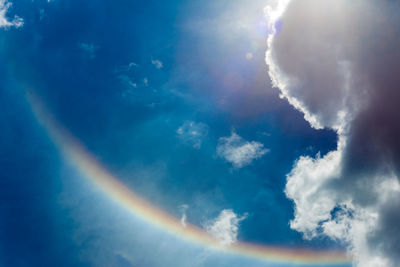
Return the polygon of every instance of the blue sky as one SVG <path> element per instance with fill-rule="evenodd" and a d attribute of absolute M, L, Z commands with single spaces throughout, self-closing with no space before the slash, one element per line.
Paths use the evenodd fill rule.
<path fill-rule="evenodd" d="M 271 266 L 267 263 L 215 253 L 180 240 L 148 225 L 131 215 L 90 184 L 60 152 L 33 114 L 26 97 L 27 90 L 33 92 L 40 98 L 60 124 L 84 144 L 99 162 L 131 189 L 158 207 L 179 218 L 184 214 L 188 222 L 205 228 L 225 210 L 231 210 L 240 220 L 236 237 L 240 241 L 293 248 L 328 249 L 345 249 L 345 243 L 322 235 L 308 241 L 288 223 L 294 218 L 295 205 L 284 193 L 288 175 L 300 156 L 323 158 L 328 152 L 337 150 L 338 135 L 334 126 L 327 124 L 327 129 L 315 129 L 304 119 L 304 115 L 285 99 L 279 97 L 280 89 L 272 87 L 265 58 L 269 30 L 264 13 L 265 1 L 176 1 L 66 1 L 62 0 L 44 1 L 19 0 L 13 2 L 7 13 L 9 22 L 16 15 L 23 19 L 23 26 L 4 26 L 0 30 L 0 105 L 3 111 L 0 115 L 0 165 L 2 170 L 0 192 L 0 266 Z M 276 49 L 284 70 L 292 71 L 280 50 Z M 284 44 L 285 19 L 276 26 L 282 29 L 282 39 L 276 39 Z M 316 110 L 310 103 L 309 111 Z"/>

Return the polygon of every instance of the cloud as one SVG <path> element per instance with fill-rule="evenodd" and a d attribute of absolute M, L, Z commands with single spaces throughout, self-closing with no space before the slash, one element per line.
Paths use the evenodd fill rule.
<path fill-rule="evenodd" d="M 199 149 L 201 146 L 204 139 L 208 134 L 209 126 L 203 123 L 197 123 L 193 121 L 185 121 L 183 125 L 178 128 L 177 131 L 178 137 L 184 141 L 184 142 L 193 146 L 194 148 Z"/>
<path fill-rule="evenodd" d="M 96 52 L 99 48 L 100 47 L 96 45 L 91 43 L 81 43 L 80 42 L 79 47 L 83 50 L 88 54 L 90 59 L 94 59 L 96 56 Z"/>
<path fill-rule="evenodd" d="M 236 242 L 237 242 L 237 238 L 239 229 L 240 222 L 246 219 L 247 215 L 240 217 L 231 210 L 230 209 L 222 210 L 218 217 L 214 219 L 207 222 L 204 226 L 205 230 L 212 235 L 218 240 L 219 240 L 220 244 L 224 246 L 228 246 Z"/>
<path fill-rule="evenodd" d="M 182 226 L 185 227 L 187 226 L 186 220 L 187 222 L 187 217 L 186 212 L 189 207 L 188 205 L 184 204 L 179 207 L 179 208 L 182 214 L 180 221 Z"/>
<path fill-rule="evenodd" d="M 148 87 L 149 85 L 149 81 L 147 77 L 145 77 L 144 79 L 143 77 L 143 82 L 144 86 Z"/>
<path fill-rule="evenodd" d="M 14 27 L 18 28 L 23 26 L 24 22 L 22 18 L 21 18 L 16 15 L 10 21 L 6 16 L 6 12 L 7 14 L 8 10 L 12 5 L 12 3 L 7 1 L 8 0 L 0 0 L 0 28 L 5 28 Z"/>
<path fill-rule="evenodd" d="M 130 71 L 134 70 L 140 67 L 140 65 L 134 62 L 130 62 L 128 65 L 124 65 L 116 67 L 115 72 L 116 73 L 130 73 Z"/>
<path fill-rule="evenodd" d="M 116 67 L 114 72 L 116 73 L 116 77 L 120 80 L 122 84 L 127 85 L 125 90 L 120 94 L 124 97 L 133 96 L 135 95 L 136 101 L 138 98 L 138 94 L 137 96 L 138 91 L 134 90 L 143 87 L 149 87 L 150 83 L 148 77 L 141 78 L 142 74 L 138 71 L 141 69 L 140 65 L 134 62 L 130 62 L 129 64 Z M 99 48 L 95 46 L 92 50 L 93 45 L 87 45 L 87 47 L 83 48 L 91 54 L 90 58 L 95 58 L 95 50 Z"/>
<path fill-rule="evenodd" d="M 249 142 L 245 140 L 234 132 L 233 131 L 230 137 L 224 137 L 220 138 L 218 143 L 217 150 L 217 155 L 223 158 L 227 161 L 233 164 L 234 168 L 241 168 L 251 164 L 253 160 L 260 158 L 270 150 L 264 148 L 264 145 L 258 142 L 254 141 Z"/>
<path fill-rule="evenodd" d="M 164 68 L 163 67 L 163 63 L 159 60 L 156 59 L 156 60 L 151 59 L 151 63 L 158 69 Z"/>
<path fill-rule="evenodd" d="M 273 1 L 267 13 L 273 15 L 272 23 L 276 23 L 282 14 L 283 30 L 269 36 L 266 60 L 273 85 L 279 88 L 282 97 L 303 113 L 306 120 L 315 128 L 332 128 L 338 133 L 338 148 L 322 157 L 302 157 L 297 160 L 292 170 L 287 176 L 286 194 L 295 204 L 295 216 L 290 225 L 294 229 L 303 233 L 305 238 L 313 238 L 322 234 L 344 243 L 355 257 L 355 265 L 365 267 L 395 266 L 400 260 L 400 229 L 399 225 L 400 195 L 399 173 L 400 167 L 400 122 L 399 118 L 400 80 L 397 71 L 400 67 L 400 54 L 397 47 L 400 42 L 400 5 L 399 1 L 294 0 Z"/>

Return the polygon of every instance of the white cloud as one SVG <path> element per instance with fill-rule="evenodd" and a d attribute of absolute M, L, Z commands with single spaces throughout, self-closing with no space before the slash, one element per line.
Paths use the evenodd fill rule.
<path fill-rule="evenodd" d="M 147 77 L 146 76 L 143 80 L 143 82 L 144 86 L 148 87 L 149 86 L 149 82 Z"/>
<path fill-rule="evenodd" d="M 253 160 L 261 158 L 265 154 L 270 151 L 264 148 L 264 145 L 258 142 L 254 141 L 249 142 L 245 140 L 234 132 L 233 131 L 230 137 L 224 137 L 220 138 L 217 148 L 217 155 L 232 163 L 235 168 L 241 168 L 251 164 Z"/>
<path fill-rule="evenodd" d="M 283 27 L 281 33 L 269 35 L 266 60 L 273 85 L 279 88 L 282 97 L 303 113 L 306 120 L 315 128 L 332 128 L 338 133 L 338 148 L 322 157 L 300 157 L 287 177 L 286 194 L 295 204 L 295 215 L 290 224 L 292 228 L 303 233 L 305 238 L 313 238 L 321 234 L 344 243 L 353 255 L 355 265 L 361 267 L 396 267 L 400 261 L 400 228 L 399 224 L 400 196 L 399 172 L 400 168 L 400 127 L 397 115 L 400 111 L 398 103 L 400 80 L 394 70 L 400 69 L 400 54 L 392 52 L 400 41 L 400 3 L 394 1 L 300 0 L 275 0 L 266 14 L 273 16 L 272 25 L 282 17 Z"/>
<path fill-rule="evenodd" d="M 236 242 L 237 242 L 237 238 L 239 229 L 240 222 L 246 219 L 246 215 L 240 217 L 231 210 L 230 209 L 222 210 L 218 217 L 214 219 L 207 222 L 204 226 L 205 230 L 213 236 L 219 241 L 222 246 L 228 246 Z"/>
<path fill-rule="evenodd" d="M 24 23 L 23 19 L 19 17 L 16 14 L 12 20 L 9 20 L 6 16 L 8 10 L 12 5 L 12 3 L 7 1 L 8 0 L 0 0 L 0 28 L 5 28 L 14 27 L 19 28 L 17 27 L 22 27 Z"/>
<path fill-rule="evenodd" d="M 324 189 L 324 184 L 338 177 L 340 173 L 340 160 L 341 156 L 338 151 L 333 151 L 324 157 L 315 159 L 308 157 L 301 157 L 297 162 L 288 177 L 285 192 L 288 198 L 292 199 L 296 205 L 295 218 L 291 223 L 292 228 L 304 233 L 305 237 L 309 239 L 317 236 L 319 223 L 330 218 L 330 211 L 336 206 L 336 195 L 332 192 Z"/>
<path fill-rule="evenodd" d="M 132 68 L 139 67 L 139 65 L 138 64 L 134 62 L 130 62 L 127 67 L 127 70 L 130 70 Z"/>
<path fill-rule="evenodd" d="M 159 61 L 161 60 L 155 59 L 156 60 L 152 59 L 151 58 L 151 63 L 158 69 L 164 68 L 163 67 L 163 62 Z"/>
<path fill-rule="evenodd" d="M 187 226 L 186 222 L 187 218 L 187 216 L 184 212 L 184 215 L 183 213 L 180 221 L 182 226 L 185 227 Z"/>
<path fill-rule="evenodd" d="M 381 267 L 394 266 L 381 250 L 375 247 L 376 243 L 369 240 L 379 228 L 379 217 L 383 215 L 382 210 L 385 206 L 388 196 L 396 195 L 400 192 L 397 177 L 365 177 L 368 184 L 343 184 L 343 150 L 331 152 L 322 158 L 303 157 L 298 160 L 288 177 L 285 193 L 295 204 L 295 217 L 290 223 L 291 228 L 303 233 L 306 239 L 310 239 L 322 234 L 347 245 L 349 252 L 355 256 L 355 265 L 365 267 Z M 366 206 L 358 203 L 355 194 L 363 194 L 375 202 Z M 385 239 L 384 236 L 375 236 L 374 238 Z M 382 186 L 387 182 L 392 186 Z M 362 188 L 366 186 L 370 188 Z"/>
<path fill-rule="evenodd" d="M 180 221 L 182 226 L 185 227 L 187 226 L 187 217 L 186 212 L 189 207 L 188 205 L 184 204 L 179 207 L 179 208 L 182 214 Z"/>
<path fill-rule="evenodd" d="M 184 142 L 193 146 L 194 148 L 199 149 L 201 146 L 204 139 L 208 134 L 209 126 L 203 123 L 197 123 L 193 121 L 185 121 L 183 125 L 178 128 L 177 131 L 178 137 L 184 141 Z"/>

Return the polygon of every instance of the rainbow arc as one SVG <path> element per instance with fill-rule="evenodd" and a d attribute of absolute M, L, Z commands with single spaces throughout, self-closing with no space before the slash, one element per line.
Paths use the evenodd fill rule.
<path fill-rule="evenodd" d="M 38 121 L 46 130 L 52 140 L 64 155 L 73 162 L 86 179 L 90 180 L 94 185 L 98 187 L 110 198 L 122 206 L 129 212 L 158 228 L 182 239 L 191 242 L 219 251 L 270 262 L 306 265 L 327 265 L 332 266 L 346 264 L 352 261 L 344 251 L 318 251 L 302 249 L 293 249 L 263 245 L 242 242 L 238 242 L 228 246 L 222 246 L 220 242 L 201 228 L 192 224 L 187 223 L 185 227 L 181 224 L 180 220 L 159 208 L 153 205 L 127 187 L 103 167 L 82 145 L 59 124 L 36 96 L 31 93 L 27 93 L 27 98 Z"/>

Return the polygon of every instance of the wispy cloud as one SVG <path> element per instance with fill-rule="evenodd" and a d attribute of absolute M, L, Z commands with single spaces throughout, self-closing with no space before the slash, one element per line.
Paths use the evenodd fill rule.
<path fill-rule="evenodd" d="M 191 145 L 198 150 L 201 146 L 204 139 L 208 134 L 209 126 L 203 123 L 199 123 L 192 121 L 185 121 L 184 124 L 177 129 L 177 133 L 180 139 L 181 139 L 186 143 Z"/>
<path fill-rule="evenodd" d="M 18 28 L 23 26 L 24 22 L 23 19 L 16 15 L 10 20 L 8 19 L 6 15 L 9 9 L 12 5 L 12 3 L 7 1 L 8 0 L 0 0 L 0 28 L 5 28 L 14 27 Z"/>
<path fill-rule="evenodd" d="M 264 144 L 254 141 L 249 142 L 245 140 L 234 132 L 233 131 L 230 137 L 220 137 L 217 148 L 217 155 L 223 158 L 227 161 L 233 164 L 234 168 L 241 168 L 251 164 L 253 160 L 260 158 L 270 150 L 264 148 Z"/>
<path fill-rule="evenodd" d="M 231 210 L 230 209 L 222 210 L 218 217 L 209 221 L 205 223 L 204 227 L 206 231 L 216 238 L 222 244 L 220 245 L 228 246 L 236 242 L 237 242 L 237 238 L 239 229 L 240 222 L 246 219 L 247 215 L 242 216 L 240 217 Z"/>
<path fill-rule="evenodd" d="M 187 217 L 186 213 L 188 208 L 189 208 L 189 206 L 185 204 L 184 204 L 179 207 L 179 208 L 182 214 L 180 221 L 182 226 L 185 227 L 187 226 Z"/>
<path fill-rule="evenodd" d="M 149 86 L 149 81 L 147 77 L 145 77 L 144 79 L 143 77 L 143 82 L 144 86 L 147 86 L 145 87 Z"/>
<path fill-rule="evenodd" d="M 151 59 L 151 63 L 158 69 L 164 68 L 163 67 L 163 62 L 157 59 Z"/>
<path fill-rule="evenodd" d="M 90 59 L 94 59 L 96 56 L 96 52 L 99 48 L 100 47 L 92 43 L 80 43 L 79 46 L 83 51 L 87 53 Z"/>

